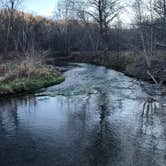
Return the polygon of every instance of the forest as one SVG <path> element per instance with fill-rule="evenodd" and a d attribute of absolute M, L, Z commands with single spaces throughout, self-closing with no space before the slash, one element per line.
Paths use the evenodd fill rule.
<path fill-rule="evenodd" d="M 0 166 L 166 166 L 166 0 L 0 0 Z"/>
<path fill-rule="evenodd" d="M 87 62 L 106 66 L 123 72 L 128 75 L 144 80 L 148 80 L 157 84 L 165 83 L 166 79 L 166 71 L 165 64 L 166 60 L 165 56 L 166 42 L 166 4 L 165 0 L 135 0 L 129 3 L 118 0 L 59 0 L 52 17 L 48 18 L 27 13 L 21 8 L 24 0 L 1 0 L 0 7 L 0 52 L 2 77 L 6 71 L 4 64 L 9 62 L 8 60 L 20 61 L 20 59 L 27 59 L 22 63 L 28 65 L 28 61 L 32 61 L 31 66 L 36 66 L 35 61 L 43 61 L 44 58 L 47 61 L 52 61 L 51 56 L 55 62 L 60 63 L 60 61 Z M 124 14 L 124 11 L 129 11 L 133 16 L 130 24 L 125 25 L 125 18 L 119 17 Z M 19 75 L 17 71 L 15 75 Z M 8 66 L 7 70 L 11 69 Z M 32 57 L 37 59 L 33 60 Z M 22 69 L 27 71 L 27 69 Z M 28 72 L 33 73 L 33 71 Z"/>

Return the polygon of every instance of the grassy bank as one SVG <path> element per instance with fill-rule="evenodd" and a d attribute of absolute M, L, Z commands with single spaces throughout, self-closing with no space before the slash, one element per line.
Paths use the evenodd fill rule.
<path fill-rule="evenodd" d="M 64 78 L 63 76 L 59 76 L 49 75 L 51 76 L 45 75 L 41 75 L 39 76 L 35 76 L 29 79 L 26 78 L 16 79 L 11 82 L 6 83 L 2 81 L 0 83 L 0 96 L 5 95 L 15 95 L 19 93 L 31 93 L 42 88 L 46 87 L 60 83 L 64 80 Z"/>
<path fill-rule="evenodd" d="M 45 65 L 42 61 L 41 57 L 33 56 L 28 56 L 21 59 L 19 58 L 14 59 L 16 60 L 5 60 L 1 61 L 0 68 L 0 96 L 9 95 L 15 95 L 23 93 L 31 93 L 42 88 L 46 87 L 60 83 L 64 80 L 64 76 L 53 68 L 53 67 Z"/>
<path fill-rule="evenodd" d="M 73 52 L 71 55 L 71 60 L 75 62 L 80 62 L 89 63 L 106 66 L 107 67 L 125 73 L 126 75 L 134 77 L 143 80 L 153 82 L 152 78 L 150 76 L 147 72 L 148 69 L 150 72 L 158 82 L 159 83 L 165 84 L 166 82 L 166 56 L 166 51 L 160 51 L 162 50 L 158 51 L 155 51 L 151 61 L 151 66 L 150 70 L 147 66 L 143 56 L 133 52 L 128 51 L 118 52 L 107 52 L 109 53 L 98 52 L 92 53 L 94 52 Z"/>

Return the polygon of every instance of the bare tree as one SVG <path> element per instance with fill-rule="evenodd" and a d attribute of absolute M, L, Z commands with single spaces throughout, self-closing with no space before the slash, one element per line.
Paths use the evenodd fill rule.
<path fill-rule="evenodd" d="M 156 12 L 157 16 L 164 20 L 166 23 L 166 0 L 155 0 L 153 4 L 154 11 Z"/>
<path fill-rule="evenodd" d="M 157 82 L 157 81 L 154 77 L 153 72 L 152 74 L 151 70 L 153 67 L 151 62 L 152 60 L 154 46 L 156 45 L 155 40 L 154 26 L 154 22 L 153 4 L 152 0 L 147 1 L 141 0 L 135 0 L 133 5 L 135 13 L 136 19 L 136 27 L 139 32 L 140 36 L 141 46 L 138 46 L 138 48 L 142 54 L 146 62 L 148 68 L 147 69 L 147 73 L 152 79 L 156 84 Z"/>
<path fill-rule="evenodd" d="M 57 7 L 55 13 L 55 17 L 57 21 L 57 25 L 60 25 L 58 26 L 57 26 L 59 34 L 64 40 L 63 44 L 61 45 L 64 45 L 65 54 L 68 54 L 70 52 L 70 48 L 71 42 L 70 44 L 71 36 L 71 29 L 72 19 L 73 21 L 76 17 L 75 11 L 73 9 L 75 4 L 73 0 L 59 0 L 57 4 Z"/>
<path fill-rule="evenodd" d="M 17 49 L 16 39 L 14 38 L 13 34 L 15 23 L 15 19 L 17 18 L 15 18 L 17 10 L 18 10 L 22 2 L 22 0 L 2 0 L 2 6 L 5 10 L 5 13 L 7 14 L 5 14 L 7 18 L 7 27 L 6 42 L 6 49 L 5 49 L 7 53 L 9 46 L 9 37 L 11 37 L 11 41 L 12 39 L 14 44 L 15 42 L 15 48 Z"/>
<path fill-rule="evenodd" d="M 135 0 L 133 4 L 133 6 L 135 13 L 135 17 L 136 27 L 137 27 L 140 34 L 140 37 L 142 46 L 141 46 L 143 50 L 143 55 L 145 58 L 147 64 L 150 69 L 150 65 L 151 66 L 149 55 L 148 57 L 148 52 L 146 40 L 146 36 L 148 36 L 147 33 L 146 28 L 148 27 L 146 23 L 147 23 L 147 11 L 145 12 L 144 13 L 145 9 L 145 5 L 143 0 Z"/>
<path fill-rule="evenodd" d="M 106 40 L 108 34 L 108 30 L 110 25 L 115 18 L 117 17 L 120 12 L 122 8 L 122 6 L 119 0 L 83 0 L 78 2 L 82 5 L 80 6 L 84 6 L 84 11 L 81 10 L 83 9 L 79 9 L 80 12 L 86 14 L 88 18 L 89 16 L 90 18 L 90 20 L 93 21 L 98 24 L 101 37 L 105 40 Z"/>
<path fill-rule="evenodd" d="M 166 33 L 166 0 L 154 0 L 153 4 L 153 8 L 154 12 L 156 15 L 156 31 L 158 31 L 158 38 L 157 45 L 162 48 L 166 48 L 166 41 L 165 37 Z"/>

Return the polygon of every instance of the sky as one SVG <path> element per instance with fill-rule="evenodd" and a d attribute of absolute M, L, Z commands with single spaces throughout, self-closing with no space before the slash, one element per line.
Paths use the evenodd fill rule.
<path fill-rule="evenodd" d="M 35 14 L 35 15 L 39 15 L 48 17 L 52 15 L 57 3 L 57 0 L 24 0 L 24 2 L 22 6 L 24 11 Z"/>
<path fill-rule="evenodd" d="M 58 0 L 25 0 L 22 2 L 24 2 L 22 6 L 23 10 L 26 12 L 31 13 L 35 15 L 38 15 L 46 17 L 51 17 L 53 15 L 53 11 L 55 10 L 57 3 Z M 123 12 L 120 16 L 121 19 L 124 25 L 125 23 L 127 26 L 129 26 L 127 25 L 131 23 L 131 17 L 129 16 L 133 16 L 127 12 Z M 123 0 L 123 2 L 129 3 L 130 1 L 130 4 L 132 0 Z"/>

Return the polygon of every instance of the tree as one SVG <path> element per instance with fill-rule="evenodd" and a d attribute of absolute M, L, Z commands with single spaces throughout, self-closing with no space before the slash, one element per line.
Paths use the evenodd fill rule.
<path fill-rule="evenodd" d="M 155 2 L 154 0 L 153 7 L 155 12 L 159 18 L 161 18 L 165 23 L 166 21 L 166 0 L 156 0 Z"/>
<path fill-rule="evenodd" d="M 141 54 L 142 53 L 148 68 L 147 69 L 147 73 L 152 79 L 155 83 L 157 83 L 156 79 L 154 77 L 152 72 L 151 74 L 151 69 L 153 68 L 152 64 L 153 50 L 156 44 L 155 35 L 155 22 L 153 10 L 152 0 L 147 1 L 139 0 L 135 0 L 133 5 L 135 13 L 136 19 L 136 27 L 140 35 L 139 35 L 141 46 L 138 46 L 138 49 L 141 50 Z"/>
<path fill-rule="evenodd" d="M 135 24 L 137 29 L 138 29 L 140 36 L 141 46 L 138 46 L 138 49 L 140 49 L 140 47 L 143 51 L 142 53 L 145 58 L 147 64 L 150 69 L 151 64 L 149 52 L 149 37 L 148 39 L 149 35 L 149 27 L 151 27 L 151 25 L 149 23 L 149 19 L 147 15 L 147 8 L 145 8 L 146 6 L 143 0 L 135 0 L 133 4 L 133 6 L 135 13 Z"/>
<path fill-rule="evenodd" d="M 89 17 L 89 20 L 97 24 L 99 28 L 99 32 L 101 37 L 103 40 L 103 41 L 107 42 L 108 33 L 110 26 L 110 25 L 119 14 L 122 8 L 122 5 L 121 5 L 119 0 L 83 0 L 78 2 L 81 4 L 79 6 L 84 6 L 84 8 L 82 7 L 79 9 L 78 10 L 81 16 L 85 15 L 83 17 L 84 19 L 86 14 L 87 15 L 86 17 Z"/>
<path fill-rule="evenodd" d="M 72 20 L 76 19 L 75 18 L 75 14 L 73 10 L 74 6 L 74 1 L 72 0 L 59 0 L 57 6 L 57 10 L 55 12 L 55 17 L 57 21 L 57 26 L 58 30 L 56 30 L 60 33 L 58 35 L 58 39 L 60 34 L 61 38 L 60 36 L 62 43 L 61 41 L 62 46 L 65 51 L 65 54 L 69 54 L 71 48 L 71 44 L 72 24 Z"/>
<path fill-rule="evenodd" d="M 18 10 L 22 2 L 22 0 L 2 0 L 2 7 L 4 8 L 6 20 L 7 24 L 5 25 L 7 26 L 6 29 L 7 29 L 6 36 L 6 44 L 5 51 L 7 52 L 9 48 L 9 43 L 11 39 L 13 45 L 15 45 L 15 49 L 17 50 L 17 45 L 18 41 L 16 41 L 16 37 L 14 36 L 16 28 L 17 25 L 15 23 L 18 12 L 17 10 Z"/>
<path fill-rule="evenodd" d="M 155 20 L 156 28 L 156 32 L 158 32 L 157 39 L 157 46 L 161 48 L 166 48 L 166 38 L 165 40 L 166 32 L 166 0 L 155 0 L 153 3 L 153 8 L 154 12 L 156 15 L 156 22 Z"/>

